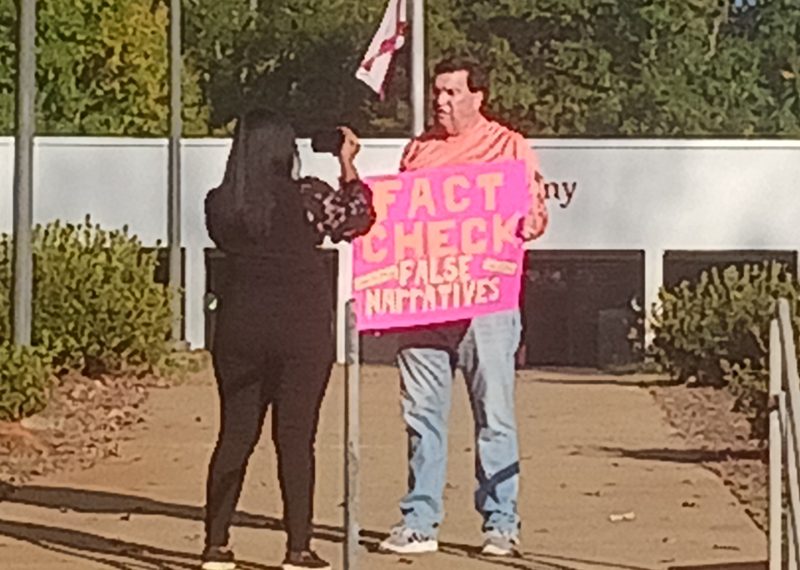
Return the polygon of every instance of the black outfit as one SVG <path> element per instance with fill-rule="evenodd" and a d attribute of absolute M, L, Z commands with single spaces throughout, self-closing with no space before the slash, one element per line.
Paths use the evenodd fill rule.
<path fill-rule="evenodd" d="M 317 248 L 324 234 L 347 240 L 368 230 L 374 218 L 368 189 L 359 180 L 345 185 L 338 193 L 319 179 L 292 180 L 287 176 L 273 176 L 268 167 L 257 180 L 248 169 L 246 189 L 225 183 L 209 193 L 206 202 L 207 227 L 212 238 L 225 253 L 229 277 L 220 292 L 219 322 L 214 342 L 213 361 L 221 403 L 221 428 L 209 469 L 207 488 L 206 547 L 227 545 L 230 525 L 242 488 L 247 462 L 259 438 L 266 413 L 272 404 L 272 436 L 276 449 L 289 551 L 307 551 L 310 542 L 315 473 L 314 446 L 320 408 L 334 359 L 331 283 Z"/>

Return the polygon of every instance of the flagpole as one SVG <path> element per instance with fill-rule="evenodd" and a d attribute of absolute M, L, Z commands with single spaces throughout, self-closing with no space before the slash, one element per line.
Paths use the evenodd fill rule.
<path fill-rule="evenodd" d="M 182 0 L 170 0 L 169 14 L 169 120 L 167 225 L 168 245 L 169 288 L 172 294 L 170 303 L 171 315 L 171 339 L 176 349 L 180 346 L 183 336 L 182 296 L 181 292 L 183 271 L 181 249 L 181 140 L 183 128 L 182 115 Z"/>
<path fill-rule="evenodd" d="M 17 109 L 15 148 L 15 165 L 13 181 L 13 246 L 12 327 L 14 343 L 21 346 L 31 345 L 32 335 L 33 264 L 32 245 L 34 137 L 36 129 L 35 101 L 36 97 L 36 0 L 26 0 L 20 3 L 18 43 Z"/>
<path fill-rule="evenodd" d="M 425 127 L 425 96 L 426 92 L 425 79 L 426 72 L 425 67 L 425 5 L 424 0 L 412 0 L 412 25 L 411 34 L 412 44 L 411 48 L 412 70 L 411 93 L 413 116 L 413 133 L 416 137 L 423 132 Z"/>

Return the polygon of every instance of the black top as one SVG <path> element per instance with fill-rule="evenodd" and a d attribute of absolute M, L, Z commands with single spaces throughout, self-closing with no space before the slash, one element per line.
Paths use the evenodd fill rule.
<path fill-rule="evenodd" d="M 253 194 L 247 197 L 246 207 L 237 212 L 231 195 L 218 187 L 210 191 L 205 200 L 206 225 L 210 236 L 217 246 L 227 254 L 256 260 L 281 258 L 292 259 L 301 262 L 313 257 L 313 252 L 326 235 L 335 242 L 344 240 L 349 241 L 368 232 L 375 218 L 371 203 L 371 191 L 360 179 L 343 184 L 338 192 L 321 180 L 309 177 L 296 181 L 283 182 L 280 189 L 271 193 Z M 268 210 L 266 206 L 268 195 L 272 206 Z"/>
<path fill-rule="evenodd" d="M 236 211 L 232 194 L 218 187 L 210 191 L 205 200 L 206 225 L 211 238 L 226 255 L 230 282 L 243 282 L 258 283 L 259 297 L 265 301 L 282 303 L 307 302 L 318 308 L 330 297 L 330 277 L 326 272 L 318 247 L 326 235 L 334 241 L 351 240 L 368 232 L 375 218 L 369 188 L 359 180 L 344 184 L 338 191 L 319 179 L 305 178 L 298 181 L 279 181 L 280 188 L 265 193 L 250 193 L 244 210 Z"/>

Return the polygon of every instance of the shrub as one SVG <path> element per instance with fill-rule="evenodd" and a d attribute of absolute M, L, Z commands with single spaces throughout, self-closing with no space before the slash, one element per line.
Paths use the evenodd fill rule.
<path fill-rule="evenodd" d="M 732 265 L 720 273 L 716 268 L 703 273 L 697 285 L 684 282 L 677 287 L 660 291 L 658 305 L 652 320 L 654 340 L 648 354 L 677 380 L 730 389 L 737 398 L 737 407 L 746 413 L 752 421 L 754 437 L 764 437 L 768 370 L 767 366 L 770 322 L 775 317 L 777 298 L 789 299 L 796 332 L 800 327 L 800 286 L 787 267 L 776 262 L 759 265 L 748 265 L 740 269 Z"/>
<path fill-rule="evenodd" d="M 142 368 L 161 362 L 168 352 L 167 340 L 170 329 L 169 293 L 165 287 L 154 282 L 156 253 L 143 253 L 141 242 L 126 229 L 107 231 L 92 224 L 88 216 L 83 226 L 62 225 L 58 222 L 35 229 L 35 269 L 34 292 L 35 304 L 33 342 L 48 347 L 53 353 L 57 365 L 90 373 L 103 372 L 115 373 L 129 367 Z"/>
<path fill-rule="evenodd" d="M 170 328 L 170 294 L 167 288 L 154 282 L 157 252 L 144 253 L 139 238 L 129 234 L 127 229 L 107 231 L 96 225 L 88 217 L 82 225 L 63 224 L 57 221 L 34 229 L 34 303 L 32 333 L 32 345 L 43 347 L 52 354 L 54 366 L 59 370 L 74 369 L 88 374 L 117 373 L 126 370 L 148 370 L 164 362 L 169 353 L 167 341 Z M 10 239 L 4 235 L 0 243 L 0 298 L 8 299 L 10 283 Z M 0 303 L 0 339 L 9 337 L 8 309 Z"/>
<path fill-rule="evenodd" d="M 40 411 L 46 406 L 52 377 L 52 372 L 50 364 L 50 358 L 45 349 L 16 346 L 7 343 L 2 343 L 0 347 L 0 421 L 16 421 Z"/>
<path fill-rule="evenodd" d="M 750 421 L 752 437 L 761 440 L 768 439 L 768 413 L 769 371 L 764 357 L 755 362 L 748 360 L 742 363 L 732 363 L 724 360 L 722 364 L 724 378 L 730 390 L 736 398 L 736 410 L 743 412 Z"/>

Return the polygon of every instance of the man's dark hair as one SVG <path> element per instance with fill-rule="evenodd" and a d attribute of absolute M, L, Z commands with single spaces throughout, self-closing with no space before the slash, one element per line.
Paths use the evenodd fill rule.
<path fill-rule="evenodd" d="M 444 57 L 434 68 L 434 75 L 438 75 L 460 71 L 466 71 L 468 75 L 467 82 L 469 90 L 474 93 L 482 91 L 485 97 L 489 95 L 489 80 L 488 75 L 476 60 L 468 56 L 457 56 Z"/>

